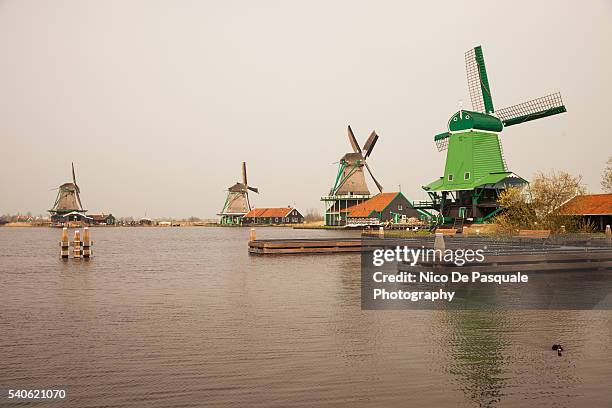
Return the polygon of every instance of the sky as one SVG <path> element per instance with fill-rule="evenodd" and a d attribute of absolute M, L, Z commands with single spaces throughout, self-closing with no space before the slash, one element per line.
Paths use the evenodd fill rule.
<path fill-rule="evenodd" d="M 495 107 L 500 108 L 561 91 L 568 113 L 508 128 L 500 134 L 509 169 L 529 180 L 537 171 L 565 171 L 582 177 L 590 192 L 599 193 L 601 175 L 612 150 L 612 1 L 594 0 L 583 4 L 570 1 L 442 2 L 362 1 L 60 1 L 0 0 L 0 188 L 0 213 L 43 213 L 52 206 L 58 185 L 70 181 L 70 162 L 74 161 L 83 204 L 91 213 L 110 212 L 117 216 L 188 217 L 213 218 L 224 203 L 226 189 L 241 178 L 241 161 L 248 162 L 249 183 L 261 191 L 250 196 L 254 207 L 296 206 L 304 212 L 309 208 L 324 209 L 319 197 L 327 193 L 335 180 L 337 162 L 350 148 L 345 129 L 349 123 L 362 144 L 373 129 L 381 136 L 368 162 L 387 192 L 401 190 L 411 201 L 427 198 L 421 187 L 443 175 L 445 155 L 435 148 L 433 136 L 446 130 L 447 120 L 460 106 L 470 107 L 465 71 L 464 52 L 482 44 Z"/>

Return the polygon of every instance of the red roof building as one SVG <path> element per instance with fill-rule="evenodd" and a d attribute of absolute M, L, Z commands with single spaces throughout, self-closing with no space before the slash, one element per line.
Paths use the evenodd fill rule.
<path fill-rule="evenodd" d="M 580 195 L 573 198 L 561 206 L 558 212 L 563 215 L 567 215 L 580 216 L 586 218 L 594 224 L 598 229 L 603 231 L 606 225 L 610 225 L 612 222 L 612 194 L 594 194 L 590 195 Z"/>
<path fill-rule="evenodd" d="M 383 222 L 399 222 L 403 219 L 410 218 L 418 218 L 419 215 L 412 205 L 401 192 L 388 192 L 384 193 L 380 193 L 373 197 L 359 204 L 350 207 L 341 211 L 347 214 L 347 225 L 372 225 Z"/>
<path fill-rule="evenodd" d="M 297 209 L 289 207 L 282 207 L 278 208 L 254 208 L 242 217 L 242 224 L 286 224 L 296 224 L 304 222 L 304 217 Z"/>

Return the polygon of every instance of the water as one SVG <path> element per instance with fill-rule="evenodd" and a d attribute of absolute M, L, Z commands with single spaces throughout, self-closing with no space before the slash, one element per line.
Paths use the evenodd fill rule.
<path fill-rule="evenodd" d="M 310 407 L 317 406 L 386 407 L 402 406 L 461 407 L 612 407 L 612 311 L 505 311 L 492 313 L 477 311 L 361 311 L 360 306 L 360 256 L 355 254 L 275 257 L 252 257 L 247 254 L 248 229 L 226 228 L 92 228 L 96 258 L 90 261 L 58 260 L 60 230 L 0 228 L 0 388 L 68 386 L 69 400 L 63 403 L 36 403 L 31 406 L 112 407 Z M 257 231 L 260 238 L 334 236 L 338 232 L 262 228 Z M 559 358 L 550 346 L 560 341 L 567 351 Z"/>

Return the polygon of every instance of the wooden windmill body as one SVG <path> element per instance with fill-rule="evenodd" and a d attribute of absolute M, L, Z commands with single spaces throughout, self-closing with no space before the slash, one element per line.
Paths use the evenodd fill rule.
<path fill-rule="evenodd" d="M 238 182 L 228 188 L 226 199 L 222 209 L 217 215 L 219 216 L 219 224 L 230 225 L 240 225 L 242 217 L 251 210 L 248 192 L 251 191 L 257 193 L 259 188 L 248 186 L 246 162 L 242 162 L 242 182 Z"/>
<path fill-rule="evenodd" d="M 380 192 L 382 192 L 382 186 L 375 178 L 366 160 L 370 156 L 379 136 L 373 131 L 367 140 L 362 149 L 359 145 L 354 135 L 350 126 L 348 126 L 348 139 L 354 151 L 346 153 L 340 160 L 336 178 L 334 184 L 330 190 L 328 195 L 321 197 L 321 201 L 323 201 L 325 206 L 325 225 L 332 226 L 339 226 L 346 225 L 346 213 L 342 211 L 360 203 L 372 197 L 366 182 L 364 168 L 366 169 Z"/>

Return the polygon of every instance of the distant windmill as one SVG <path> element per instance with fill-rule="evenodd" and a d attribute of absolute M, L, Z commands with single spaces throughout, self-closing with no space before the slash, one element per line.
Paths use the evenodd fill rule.
<path fill-rule="evenodd" d="M 346 209 L 354 205 L 356 205 L 370 198 L 371 194 L 365 180 L 364 167 L 368 172 L 379 191 L 383 192 L 383 187 L 374 176 L 372 171 L 367 162 L 379 137 L 374 130 L 364 144 L 362 149 L 356 139 L 350 126 L 347 131 L 349 141 L 352 147 L 353 151 L 345 154 L 340 160 L 338 169 L 334 184 L 330 190 L 328 195 L 321 198 L 325 205 L 325 225 L 330 225 L 337 226 L 346 224 Z"/>
<path fill-rule="evenodd" d="M 362 150 L 357 141 L 350 126 L 348 126 L 348 135 L 349 141 L 353 149 L 352 153 L 347 153 L 340 159 L 338 171 L 334 185 L 330 191 L 330 196 L 351 195 L 355 194 L 362 195 L 369 195 L 370 193 L 366 183 L 363 168 L 365 167 L 380 192 L 384 189 L 381 184 L 375 178 L 366 160 L 370 156 L 379 137 L 374 130 L 366 141 Z"/>
<path fill-rule="evenodd" d="M 58 187 L 58 193 L 52 208 L 49 212 L 50 212 L 53 218 L 61 217 L 67 214 L 76 213 L 84 214 L 87 210 L 83 209 L 82 203 L 80 197 L 80 188 L 76 181 L 76 177 L 73 162 L 72 165 L 72 183 L 65 183 Z"/>
<path fill-rule="evenodd" d="M 220 218 L 219 222 L 222 224 L 239 224 L 242 218 L 251 208 L 248 193 L 249 190 L 258 194 L 258 188 L 254 187 L 248 185 L 246 162 L 242 162 L 242 182 L 238 182 L 232 186 L 228 188 L 226 199 L 223 208 L 219 214 Z"/>
<path fill-rule="evenodd" d="M 497 202 L 500 193 L 507 187 L 525 185 L 527 181 L 512 172 L 507 167 L 499 137 L 499 133 L 506 127 L 566 112 L 560 93 L 556 93 L 506 108 L 495 110 L 493 104 L 482 48 L 478 46 L 466 52 L 465 56 L 468 86 L 473 110 L 459 110 L 449 119 L 446 132 L 436 135 L 434 139 L 439 151 L 448 150 L 444 172 L 444 176 L 423 187 L 428 193 L 432 201 L 431 208 L 439 211 L 438 224 L 451 223 L 458 229 L 462 229 L 464 218 L 476 223 L 486 222 L 502 210 Z"/>

